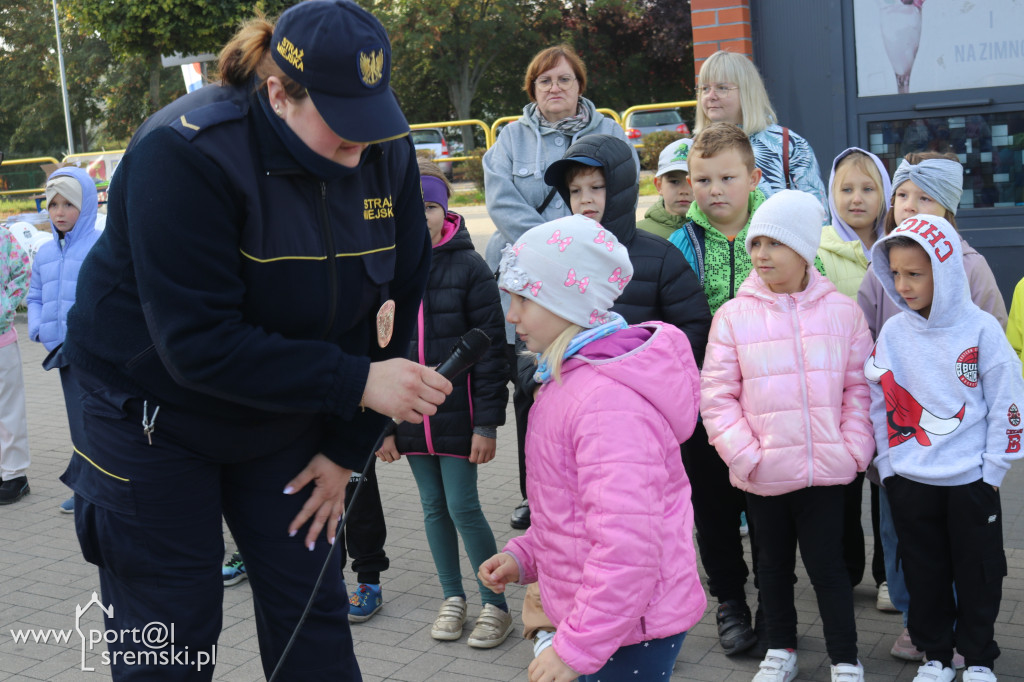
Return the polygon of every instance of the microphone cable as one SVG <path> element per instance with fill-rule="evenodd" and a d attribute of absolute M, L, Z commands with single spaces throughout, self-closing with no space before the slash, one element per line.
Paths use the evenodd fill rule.
<path fill-rule="evenodd" d="M 385 426 L 374 444 L 355 489 L 338 525 L 335 536 L 305 607 L 268 681 L 274 682 L 295 642 L 300 631 L 306 620 L 323 581 L 332 557 L 340 542 L 341 534 L 364 483 L 369 469 L 385 438 L 394 434 L 398 424 L 396 420 L 390 420 Z M 453 348 L 448 358 L 437 367 L 435 370 L 450 381 L 481 359 L 491 345 L 491 339 L 481 329 L 473 328 L 461 337 Z"/>

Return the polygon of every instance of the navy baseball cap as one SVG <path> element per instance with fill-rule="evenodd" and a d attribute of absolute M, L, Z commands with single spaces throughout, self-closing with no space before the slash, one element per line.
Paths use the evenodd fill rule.
<path fill-rule="evenodd" d="M 385 29 L 375 17 L 350 0 L 305 0 L 286 10 L 276 22 L 271 42 L 271 52 L 276 63 L 289 78 L 305 87 L 318 112 L 333 132 L 348 141 L 360 143 L 382 142 L 409 134 L 409 126 L 390 87 L 391 45 Z"/>
<path fill-rule="evenodd" d="M 544 176 L 544 180 L 547 185 L 551 187 L 564 187 L 566 183 L 564 180 L 568 167 L 574 164 L 581 164 L 593 167 L 602 167 L 603 165 L 599 160 L 586 156 L 572 156 L 574 157 L 562 158 L 552 163 L 546 170 Z"/>

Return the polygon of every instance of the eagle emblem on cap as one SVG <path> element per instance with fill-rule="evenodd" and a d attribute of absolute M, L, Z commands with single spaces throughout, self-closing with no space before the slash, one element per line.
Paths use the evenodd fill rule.
<path fill-rule="evenodd" d="M 365 85 L 371 87 L 376 86 L 383 76 L 384 68 L 384 49 L 375 50 L 359 52 L 359 66 L 361 78 Z"/>

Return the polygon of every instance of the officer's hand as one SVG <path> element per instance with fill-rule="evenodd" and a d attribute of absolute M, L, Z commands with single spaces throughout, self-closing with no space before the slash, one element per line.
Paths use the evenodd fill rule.
<path fill-rule="evenodd" d="M 307 521 L 311 521 L 303 543 L 312 551 L 318 536 L 326 524 L 328 541 L 333 544 L 339 521 L 344 511 L 346 486 L 353 472 L 338 465 L 322 454 L 316 454 L 298 475 L 289 482 L 284 490 L 285 494 L 294 494 L 311 482 L 315 485 L 310 497 L 289 526 L 289 535 L 294 536 Z"/>
<path fill-rule="evenodd" d="M 422 423 L 424 415 L 433 415 L 452 389 L 451 383 L 433 369 L 405 359 L 396 358 L 389 360 L 371 363 L 363 395 L 362 405 L 387 416 L 412 423 Z"/>

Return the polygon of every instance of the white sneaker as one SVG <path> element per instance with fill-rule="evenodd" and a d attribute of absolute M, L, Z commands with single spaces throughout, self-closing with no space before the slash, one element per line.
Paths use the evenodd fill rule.
<path fill-rule="evenodd" d="M 950 667 L 943 667 L 941 662 L 937 661 L 929 661 L 918 668 L 918 671 L 912 682 L 953 682 L 956 677 L 956 673 L 954 669 Z"/>
<path fill-rule="evenodd" d="M 997 678 L 990 668 L 982 666 L 972 666 L 963 672 L 962 677 L 963 682 L 996 682 Z"/>
<path fill-rule="evenodd" d="M 900 612 L 893 604 L 890 597 L 887 582 L 883 581 L 878 587 L 876 602 L 876 609 L 883 612 Z"/>
<path fill-rule="evenodd" d="M 796 678 L 798 672 L 796 651 L 791 652 L 785 649 L 769 649 L 764 659 L 759 666 L 759 671 L 754 677 L 752 682 L 790 682 Z"/>
<path fill-rule="evenodd" d="M 461 597 L 456 596 L 445 599 L 440 608 L 431 630 L 431 638 L 442 641 L 456 641 L 462 636 L 463 626 L 467 617 L 467 601 Z"/>
<path fill-rule="evenodd" d="M 864 669 L 859 660 L 856 664 L 850 664 L 844 663 L 831 666 L 831 682 L 864 682 Z"/>

